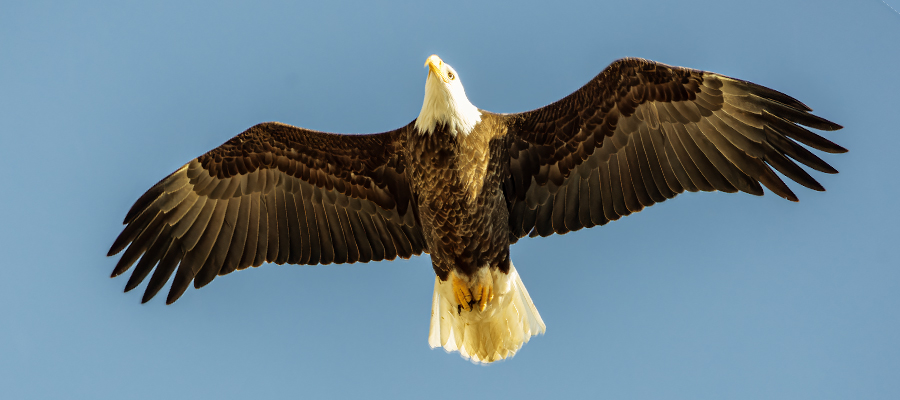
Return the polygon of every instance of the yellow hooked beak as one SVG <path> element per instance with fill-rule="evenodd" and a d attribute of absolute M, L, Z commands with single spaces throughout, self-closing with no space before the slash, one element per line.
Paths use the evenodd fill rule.
<path fill-rule="evenodd" d="M 425 66 L 429 68 L 429 72 L 434 74 L 438 77 L 445 83 L 449 83 L 449 79 L 446 74 L 442 71 L 443 61 L 436 55 L 431 55 L 426 61 Z"/>

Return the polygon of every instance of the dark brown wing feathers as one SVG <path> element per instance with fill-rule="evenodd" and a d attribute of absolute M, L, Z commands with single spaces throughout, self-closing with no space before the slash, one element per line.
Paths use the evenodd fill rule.
<path fill-rule="evenodd" d="M 510 177 L 504 187 L 509 205 L 512 242 L 522 237 L 563 233 L 606 223 L 672 197 L 684 191 L 741 191 L 762 196 L 764 186 L 780 196 L 793 201 L 798 199 L 774 170 L 809 188 L 820 191 L 825 189 L 795 161 L 821 172 L 836 173 L 835 169 L 798 143 L 829 153 L 846 152 L 844 148 L 808 130 L 802 126 L 828 131 L 840 129 L 838 125 L 809 113 L 809 107 L 785 94 L 752 83 L 702 71 L 669 66 L 641 59 L 624 59 L 615 62 L 581 89 L 551 105 L 524 113 L 506 115 L 509 131 L 515 136 L 510 149 Z"/>
<path fill-rule="evenodd" d="M 301 264 L 318 264 L 364 262 L 417 255 L 426 250 L 421 228 L 416 218 L 402 158 L 400 130 L 372 135 L 339 135 L 311 131 L 277 123 L 265 123 L 253 127 L 206 154 L 194 160 L 156 184 L 138 199 L 125 218 L 126 227 L 110 249 L 109 256 L 126 250 L 111 275 L 119 276 L 140 259 L 126 286 L 126 291 L 134 289 L 154 270 L 142 301 L 150 300 L 175 273 L 167 303 L 176 301 L 192 282 L 198 289 L 218 276 L 266 262 Z"/>

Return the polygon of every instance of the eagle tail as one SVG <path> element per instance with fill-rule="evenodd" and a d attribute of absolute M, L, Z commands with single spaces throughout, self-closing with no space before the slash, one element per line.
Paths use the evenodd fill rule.
<path fill-rule="evenodd" d="M 525 287 L 514 266 L 510 263 L 509 273 L 505 274 L 495 269 L 491 270 L 490 275 L 493 280 L 494 296 L 482 312 L 473 306 L 470 310 L 460 309 L 455 299 L 450 281 L 442 281 L 436 277 L 429 337 L 429 344 L 432 348 L 443 347 L 447 352 L 458 351 L 465 358 L 475 363 L 489 363 L 511 357 L 534 335 L 543 334 L 546 328 Z"/>

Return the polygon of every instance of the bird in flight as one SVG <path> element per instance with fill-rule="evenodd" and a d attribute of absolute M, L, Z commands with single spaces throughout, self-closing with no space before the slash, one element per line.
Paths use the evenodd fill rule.
<path fill-rule="evenodd" d="M 258 124 L 181 167 L 145 192 L 125 215 L 125 227 L 108 252 L 109 257 L 125 250 L 111 274 L 114 278 L 134 267 L 124 291 L 131 291 L 151 275 L 141 301 L 153 299 L 174 273 L 166 304 L 174 303 L 192 283 L 198 289 L 219 276 L 268 262 L 311 265 L 379 261 L 430 254 L 435 275 L 429 343 L 481 364 L 512 357 L 533 335 L 543 334 L 546 328 L 510 258 L 510 246 L 522 238 L 565 233 L 604 224 L 689 191 L 744 192 L 762 196 L 764 187 L 787 200 L 798 198 L 774 171 L 818 192 L 825 189 L 796 162 L 823 173 L 838 172 L 807 148 L 838 154 L 847 150 L 802 126 L 831 132 L 842 127 L 810 113 L 811 109 L 788 95 L 756 84 L 718 74 L 633 58 L 617 60 L 581 88 L 551 105 L 522 113 L 500 114 L 479 109 L 468 100 L 457 71 L 434 54 L 426 60 L 425 96 L 419 117 L 404 127 L 384 133 L 351 135 L 320 132 L 274 122 Z"/>

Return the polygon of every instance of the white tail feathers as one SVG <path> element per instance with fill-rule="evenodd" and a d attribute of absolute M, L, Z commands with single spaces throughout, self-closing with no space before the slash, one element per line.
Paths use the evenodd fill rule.
<path fill-rule="evenodd" d="M 509 275 L 495 269 L 491 271 L 494 288 L 494 297 L 487 305 L 484 311 L 479 311 L 477 305 L 468 311 L 459 309 L 449 280 L 445 282 L 436 277 L 429 338 L 429 344 L 432 348 L 443 347 L 447 352 L 458 351 L 465 358 L 477 363 L 488 363 L 512 357 L 518 349 L 534 335 L 543 334 L 546 328 L 514 266 L 510 263 Z"/>

